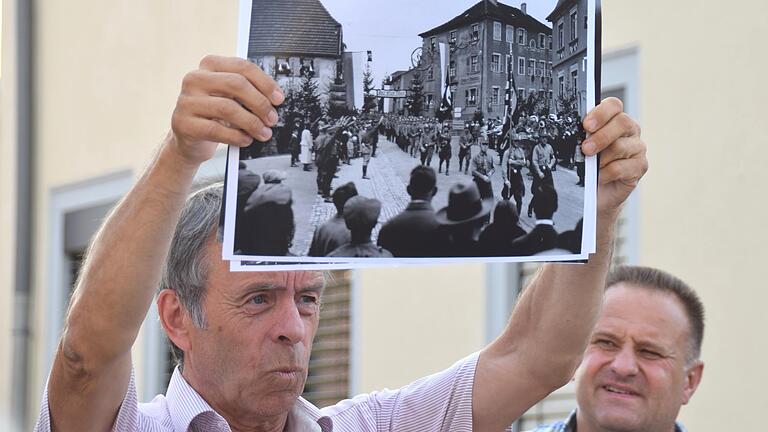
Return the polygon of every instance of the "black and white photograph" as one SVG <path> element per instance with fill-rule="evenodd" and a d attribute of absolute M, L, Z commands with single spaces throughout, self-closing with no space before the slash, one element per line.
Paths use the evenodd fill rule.
<path fill-rule="evenodd" d="M 579 147 L 586 137 L 581 120 L 595 106 L 600 55 L 595 50 L 596 0 L 480 1 L 445 1 L 241 0 L 239 53 L 274 78 L 286 94 L 271 140 L 229 150 L 224 219 L 224 258 L 241 262 L 232 269 L 252 269 L 277 264 L 378 264 L 469 261 L 573 261 L 585 259 L 595 248 L 596 158 L 584 156 Z"/>

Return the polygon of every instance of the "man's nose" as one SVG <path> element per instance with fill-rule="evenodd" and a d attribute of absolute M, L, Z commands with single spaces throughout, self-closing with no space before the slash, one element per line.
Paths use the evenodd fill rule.
<path fill-rule="evenodd" d="M 301 341 L 304 336 L 305 324 L 293 299 L 281 302 L 276 311 L 272 330 L 273 338 L 276 342 L 293 345 Z"/>
<path fill-rule="evenodd" d="M 617 352 L 612 361 L 610 366 L 612 371 L 621 376 L 633 376 L 637 374 L 638 368 L 636 354 L 633 348 L 629 346 L 624 346 Z"/>

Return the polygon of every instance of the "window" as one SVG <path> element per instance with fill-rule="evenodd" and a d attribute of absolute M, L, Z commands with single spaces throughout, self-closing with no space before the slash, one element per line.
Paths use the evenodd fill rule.
<path fill-rule="evenodd" d="M 433 51 L 435 50 L 437 46 L 437 42 L 436 37 L 431 37 L 430 40 L 430 46 Z"/>
<path fill-rule="evenodd" d="M 565 78 L 562 72 L 558 75 L 558 83 L 559 95 L 562 96 L 565 94 Z"/>
<path fill-rule="evenodd" d="M 534 76 L 536 71 L 536 60 L 534 59 L 529 59 L 528 62 L 528 75 L 530 76 Z"/>
<path fill-rule="evenodd" d="M 428 94 L 427 96 L 426 94 L 426 105 L 428 108 L 432 108 L 433 96 L 432 94 Z"/>
<path fill-rule="evenodd" d="M 453 30 L 455 31 L 451 31 L 449 37 L 449 42 L 452 43 L 456 43 L 457 39 L 457 31 Z"/>
<path fill-rule="evenodd" d="M 480 30 L 479 28 L 479 24 L 473 24 L 471 28 L 471 40 L 476 43 L 479 39 L 479 34 Z"/>
<path fill-rule="evenodd" d="M 525 97 L 525 89 L 523 88 L 519 88 L 518 91 L 518 100 L 523 101 Z"/>
<path fill-rule="evenodd" d="M 290 64 L 288 58 L 284 58 L 276 57 L 276 74 L 281 75 L 291 75 L 291 69 Z"/>
<path fill-rule="evenodd" d="M 514 27 L 510 25 L 506 25 L 506 36 L 505 40 L 510 43 L 514 42 Z"/>
<path fill-rule="evenodd" d="M 474 55 L 470 57 L 470 72 L 479 72 L 479 67 L 478 56 Z"/>
<path fill-rule="evenodd" d="M 529 47 L 532 49 L 536 49 L 536 40 L 533 38 L 531 38 L 529 42 Z"/>
<path fill-rule="evenodd" d="M 548 72 L 547 77 L 552 78 L 553 74 L 553 64 L 554 63 L 550 62 L 548 64 Z"/>
<path fill-rule="evenodd" d="M 544 49 L 546 48 L 547 42 L 547 37 L 545 34 L 541 33 L 539 35 L 539 48 Z"/>
<path fill-rule="evenodd" d="M 558 41 L 557 50 L 561 49 L 564 45 L 564 23 L 561 19 L 558 25 L 558 34 L 557 32 Z"/>
<path fill-rule="evenodd" d="M 427 69 L 427 80 L 430 81 L 434 80 L 434 67 L 432 66 Z"/>
<path fill-rule="evenodd" d="M 452 78 L 456 76 L 456 62 L 455 60 L 451 60 L 450 62 L 449 69 L 449 76 Z"/>
<path fill-rule="evenodd" d="M 549 50 L 553 49 L 553 40 L 552 36 L 547 36 L 548 48 Z"/>
<path fill-rule="evenodd" d="M 496 41 L 501 41 L 502 39 L 502 23 L 500 22 L 494 21 L 493 26 L 493 39 Z"/>
<path fill-rule="evenodd" d="M 540 99 L 544 99 L 545 97 L 545 90 L 539 90 L 538 94 Z"/>
<path fill-rule="evenodd" d="M 523 57 L 518 57 L 518 72 L 517 70 L 518 75 L 525 75 L 526 61 L 527 60 Z"/>
<path fill-rule="evenodd" d="M 526 45 L 526 33 L 525 29 L 519 28 L 517 30 L 517 41 L 519 45 Z"/>
<path fill-rule="evenodd" d="M 578 93 L 578 70 L 577 69 L 571 71 L 571 82 L 572 90 L 574 94 Z"/>
<path fill-rule="evenodd" d="M 500 54 L 494 53 L 491 58 L 491 71 L 496 73 L 501 72 L 503 71 L 500 63 L 501 61 L 501 56 Z"/>
<path fill-rule="evenodd" d="M 546 61 L 542 60 L 539 62 L 538 76 L 545 77 L 547 74 L 547 65 Z"/>
<path fill-rule="evenodd" d="M 467 100 L 467 105 L 469 106 L 473 106 L 477 105 L 477 88 L 472 87 L 465 91 L 465 95 Z"/>
<path fill-rule="evenodd" d="M 577 39 L 577 24 L 578 26 L 577 14 L 576 10 L 572 10 L 574 11 L 571 11 L 570 20 L 570 40 L 572 41 Z"/>
<path fill-rule="evenodd" d="M 492 89 L 492 94 L 491 92 L 492 100 L 492 104 L 495 105 L 499 105 L 500 103 L 500 87 L 494 86 Z"/>

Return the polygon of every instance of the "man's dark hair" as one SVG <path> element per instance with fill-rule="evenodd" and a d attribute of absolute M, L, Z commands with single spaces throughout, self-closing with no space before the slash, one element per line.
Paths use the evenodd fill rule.
<path fill-rule="evenodd" d="M 343 215 L 343 210 L 344 206 L 349 199 L 359 194 L 354 183 L 350 182 L 336 188 L 333 192 L 331 196 L 332 196 L 333 203 L 339 215 Z"/>
<path fill-rule="evenodd" d="M 556 190 L 551 186 L 547 184 L 542 184 L 538 188 L 533 206 L 534 211 L 537 219 L 551 219 L 558 208 L 558 196 Z"/>
<path fill-rule="evenodd" d="M 408 189 L 408 193 L 415 199 L 423 199 L 430 198 L 434 191 L 436 184 L 436 175 L 434 169 L 426 166 L 418 165 L 411 171 Z"/>
<path fill-rule="evenodd" d="M 668 273 L 658 269 L 639 266 L 618 266 L 609 273 L 606 283 L 606 290 L 620 283 L 624 283 L 650 290 L 671 294 L 682 303 L 690 325 L 690 352 L 689 361 L 698 359 L 700 355 L 704 331 L 705 312 L 703 304 L 694 290 L 682 280 Z"/>

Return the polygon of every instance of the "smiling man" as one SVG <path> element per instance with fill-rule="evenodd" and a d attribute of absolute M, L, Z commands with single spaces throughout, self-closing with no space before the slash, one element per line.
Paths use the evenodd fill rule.
<path fill-rule="evenodd" d="M 614 226 L 623 204 L 647 169 L 646 149 L 637 124 L 624 114 L 619 99 L 606 99 L 585 118 L 585 128 L 593 134 L 583 145 L 586 155 L 600 154 L 597 251 L 585 265 L 546 265 L 522 295 L 505 331 L 487 347 L 458 361 L 454 366 L 397 390 L 368 393 L 320 410 L 301 398 L 308 371 L 308 362 L 317 326 L 324 274 L 316 272 L 230 273 L 216 235 L 223 188 L 215 184 L 190 192 L 199 165 L 212 157 L 219 142 L 244 148 L 255 139 L 268 140 L 278 117 L 274 107 L 285 100 L 275 81 L 254 64 L 241 59 L 207 56 L 199 68 L 185 76 L 171 123 L 172 129 L 146 171 L 111 214 L 93 240 L 75 290 L 43 400 L 37 431 L 250 431 L 254 432 L 433 431 L 501 431 L 533 404 L 568 381 L 579 362 L 595 322 L 610 261 Z M 142 405 L 137 400 L 130 350 L 159 286 L 157 301 L 158 315 L 181 363 L 172 376 L 167 392 Z"/>
<path fill-rule="evenodd" d="M 535 432 L 634 432 L 684 432 L 685 428 L 676 419 L 681 406 L 687 404 L 701 381 L 704 363 L 699 359 L 704 329 L 704 307 L 694 291 L 681 280 L 665 272 L 653 268 L 624 266 L 609 274 L 603 308 L 582 362 L 576 374 L 576 388 L 578 407 L 565 421 L 537 428 Z"/>

